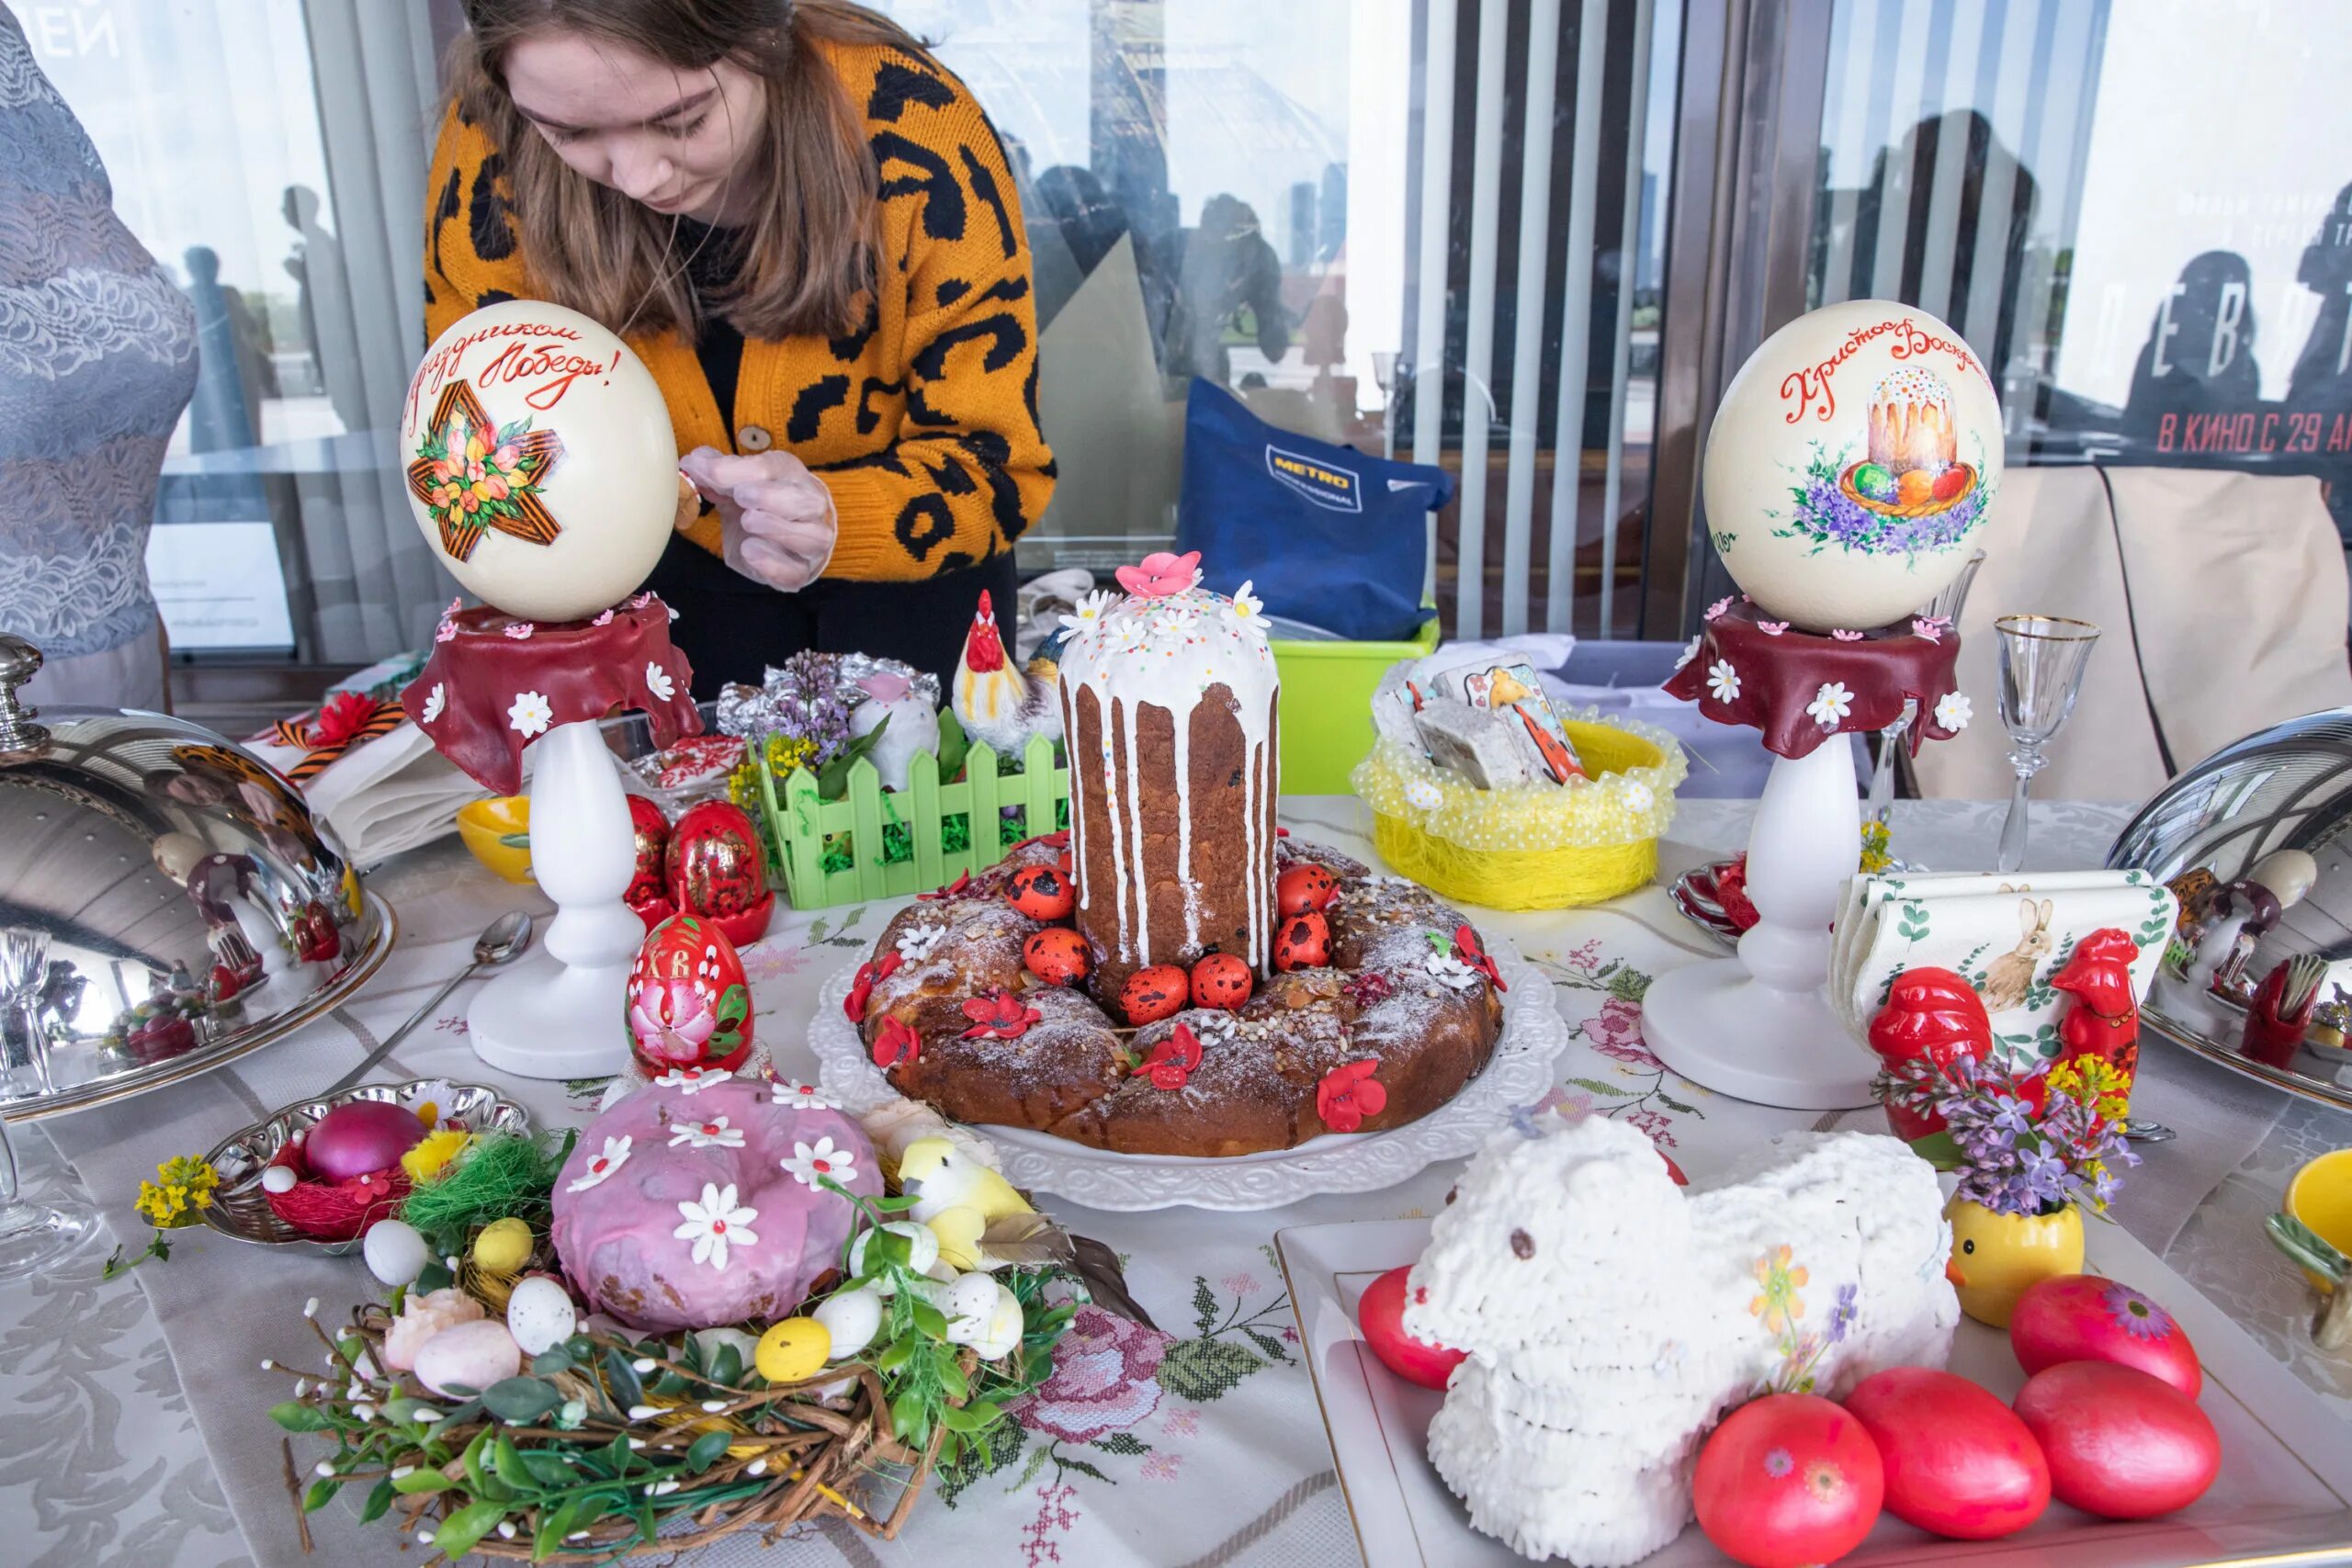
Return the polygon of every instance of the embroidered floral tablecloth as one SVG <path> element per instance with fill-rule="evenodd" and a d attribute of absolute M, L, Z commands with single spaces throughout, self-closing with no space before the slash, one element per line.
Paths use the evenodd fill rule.
<path fill-rule="evenodd" d="M 1348 1563 L 1357 1551 L 1272 1252 L 1272 1233 L 1287 1226 L 1420 1214 L 1441 1205 L 1458 1162 L 1386 1190 L 1249 1214 L 1092 1213 L 1048 1194 L 1044 1206 L 1119 1250 L 1158 1332 L 1089 1309 L 1068 1340 L 1051 1381 L 970 1464 L 944 1477 L 898 1543 L 871 1543 L 843 1526 L 806 1531 L 757 1560 L 776 1565 L 949 1562 L 1019 1566 Z M 294 1314 L 314 1293 L 330 1317 L 366 1292 L 358 1261 L 262 1255 L 203 1232 L 181 1232 L 175 1258 L 125 1282 L 0 1286 L 1 1522 L 11 1562 L 293 1563 L 300 1559 L 258 1359 L 302 1351 Z M 371 881 L 399 909 L 401 942 L 368 994 L 296 1040 L 188 1085 L 51 1125 L 69 1168 L 40 1132 L 18 1134 L 35 1191 L 93 1190 L 134 1251 L 145 1236 L 127 1201 L 155 1160 L 205 1149 L 235 1127 L 335 1077 L 453 968 L 490 917 L 537 892 L 508 888 L 446 843 L 396 861 Z M 2352 1140 L 2352 1119 L 2299 1107 L 2267 1144 L 2281 1098 L 2162 1047 L 2149 1049 L 2138 1111 L 2177 1126 L 2125 1201 L 2125 1222 L 2352 1415 L 2352 1372 L 2318 1356 L 2301 1332 L 2303 1285 L 2264 1245 L 2256 1223 L 2300 1157 Z M 1639 1004 L 1653 975 L 1714 950 L 1651 889 L 1597 909 L 1554 915 L 1477 915 L 1545 970 L 1576 1037 L 1542 1106 L 1563 1114 L 1611 1114 L 1643 1128 L 1701 1182 L 1770 1132 L 1839 1120 L 1751 1107 L 1705 1092 L 1661 1068 L 1642 1042 Z M 746 954 L 765 1039 L 790 1066 L 819 982 L 869 946 L 896 905 L 780 914 L 769 938 Z M 1909 802 L 1896 808 L 1897 850 L 1943 868 L 1987 864 L 1999 826 L 1995 807 Z M 2093 865 L 2126 814 L 2119 807 L 2036 807 L 2035 865 Z M 489 1078 L 464 1043 L 462 994 L 396 1051 L 380 1076 Z M 1749 804 L 1688 802 L 1664 854 L 1667 876 L 1743 839 Z M 313 1519 L 321 1564 L 414 1563 L 422 1554 L 382 1529 L 360 1531 L 339 1503 Z M 1287 802 L 1294 830 L 1368 858 L 1356 802 L 1318 798 Z M 544 1121 L 585 1121 L 599 1085 L 514 1084 Z M 752 1562 L 757 1546 L 739 1540 L 709 1550 L 696 1564 Z"/>

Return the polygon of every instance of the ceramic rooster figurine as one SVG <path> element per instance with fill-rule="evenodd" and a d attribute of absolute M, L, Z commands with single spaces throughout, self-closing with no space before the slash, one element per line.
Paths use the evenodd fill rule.
<path fill-rule="evenodd" d="M 2127 1074 L 2136 1074 L 2139 1016 L 2131 968 L 2139 956 L 2139 947 L 2128 933 L 2119 929 L 2101 929 L 2078 940 L 2065 964 L 2048 982 L 2052 988 L 2071 994 L 2075 999 L 2058 1028 L 2065 1061 L 2085 1055 L 2098 1055 Z"/>
<path fill-rule="evenodd" d="M 953 682 L 952 707 L 973 743 L 987 745 L 1000 759 L 1018 760 L 1032 735 L 1058 739 L 1063 729 L 1057 686 L 1059 651 L 1065 637 L 1057 634 L 1038 649 L 1023 669 L 1013 666 L 994 618 L 990 595 L 983 590 Z"/>

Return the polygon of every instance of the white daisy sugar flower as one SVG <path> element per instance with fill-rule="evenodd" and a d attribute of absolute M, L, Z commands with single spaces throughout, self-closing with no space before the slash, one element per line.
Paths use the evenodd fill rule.
<path fill-rule="evenodd" d="M 440 717 L 446 707 L 446 689 L 444 683 L 436 682 L 430 690 L 422 706 L 421 719 L 424 724 L 430 725 Z"/>
<path fill-rule="evenodd" d="M 1074 634 L 1085 632 L 1100 625 L 1108 612 L 1119 600 L 1119 595 L 1109 591 L 1097 589 L 1089 592 L 1079 601 L 1072 612 L 1060 615 L 1060 625 Z"/>
<path fill-rule="evenodd" d="M 589 1161 L 582 1174 L 568 1184 L 567 1190 L 572 1192 L 582 1191 L 600 1184 L 626 1163 L 630 1152 L 632 1140 L 628 1135 L 605 1138 L 602 1153 Z"/>
<path fill-rule="evenodd" d="M 836 1110 L 840 1108 L 836 1102 L 825 1097 L 817 1086 L 786 1080 L 778 1080 L 773 1084 L 771 1098 L 774 1104 L 793 1109 L 815 1111 Z"/>
<path fill-rule="evenodd" d="M 1254 579 L 1244 581 L 1231 597 L 1227 615 L 1238 626 L 1263 630 L 1266 625 L 1262 601 L 1253 593 Z"/>
<path fill-rule="evenodd" d="M 930 959 L 946 935 L 946 926 L 926 924 L 909 928 L 899 936 L 896 945 L 903 962 L 910 965 L 920 965 Z"/>
<path fill-rule="evenodd" d="M 730 1248 L 747 1248 L 756 1244 L 759 1237 L 747 1226 L 757 1218 L 757 1210 L 739 1205 L 737 1185 L 705 1183 L 701 1201 L 679 1201 L 677 1206 L 683 1221 L 673 1232 L 673 1237 L 692 1243 L 691 1259 L 696 1265 L 707 1264 L 721 1273 L 727 1269 Z"/>
<path fill-rule="evenodd" d="M 815 1189 L 820 1178 L 829 1178 L 845 1186 L 856 1180 L 854 1150 L 836 1148 L 829 1135 L 823 1135 L 814 1145 L 796 1140 L 793 1156 L 780 1161 L 782 1169 L 803 1185 Z"/>
<path fill-rule="evenodd" d="M 1728 703 L 1736 701 L 1740 694 L 1741 681 L 1734 666 L 1726 660 L 1719 660 L 1710 667 L 1708 682 L 1710 691 L 1718 701 Z"/>
<path fill-rule="evenodd" d="M 690 1097 L 704 1089 L 731 1079 L 733 1075 L 729 1069 L 687 1066 L 671 1067 L 652 1079 L 654 1086 L 676 1089 Z"/>
<path fill-rule="evenodd" d="M 1973 705 L 1966 694 L 1954 690 L 1941 698 L 1932 711 L 1933 721 L 1940 728 L 1956 733 L 1965 728 L 1973 717 Z"/>
<path fill-rule="evenodd" d="M 1694 636 L 1684 649 L 1677 660 L 1675 667 L 1678 671 L 1687 666 L 1698 656 L 1703 640 L 1703 637 Z"/>
<path fill-rule="evenodd" d="M 745 1145 L 745 1130 L 729 1126 L 729 1119 L 722 1115 L 707 1122 L 679 1122 L 672 1124 L 669 1146 L 674 1148 L 682 1145 L 698 1149 L 712 1147 L 740 1148 Z"/>
<path fill-rule="evenodd" d="M 1842 682 L 1824 682 L 1814 700 L 1807 705 L 1806 712 L 1825 729 L 1833 728 L 1852 712 L 1852 694 Z"/>
<path fill-rule="evenodd" d="M 519 734 L 527 739 L 547 731 L 552 723 L 553 710 L 548 699 L 537 692 L 525 692 L 517 694 L 508 710 L 509 724 Z"/>

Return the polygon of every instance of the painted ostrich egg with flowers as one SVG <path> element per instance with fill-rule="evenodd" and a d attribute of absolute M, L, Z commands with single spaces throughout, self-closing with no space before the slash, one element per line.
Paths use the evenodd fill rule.
<path fill-rule="evenodd" d="M 663 398 L 647 367 L 617 336 L 584 314 L 539 300 L 493 302 L 458 320 L 435 339 L 415 372 L 403 404 L 400 454 L 413 513 L 442 563 L 468 592 L 511 616 L 560 623 L 590 617 L 630 596 L 649 575 L 672 534 L 679 502 L 676 443 Z"/>
<path fill-rule="evenodd" d="M 1704 502 L 1711 537 L 1734 581 L 1767 613 L 1809 631 L 1863 630 L 1910 615 L 1951 583 L 1974 550 L 2003 472 L 2003 430 L 1992 382 L 1974 351 L 1954 329 L 1925 311 L 1886 300 L 1858 300 L 1825 307 L 1791 321 L 1759 345 L 1726 389 L 1710 433 L 1703 466 Z"/>

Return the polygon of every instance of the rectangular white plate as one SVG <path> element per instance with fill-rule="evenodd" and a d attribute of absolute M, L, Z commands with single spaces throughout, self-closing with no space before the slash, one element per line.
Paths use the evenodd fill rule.
<path fill-rule="evenodd" d="M 2223 1470 L 2211 1490 L 2192 1506 L 2162 1519 L 2129 1523 L 2099 1520 L 2056 1504 L 2028 1530 L 1996 1542 L 1948 1541 L 1884 1517 L 1862 1548 L 1841 1562 L 1864 1568 L 1900 1563 L 1998 1564 L 2005 1568 L 2188 1568 L 2193 1565 L 2352 1562 L 2352 1436 L 2316 1396 L 2119 1225 L 2089 1224 L 2086 1269 L 2142 1289 L 2173 1313 L 2197 1347 L 2207 1377 L 2200 1401 L 2223 1441 Z M 1510 1568 L 1526 1560 L 1474 1529 L 1426 1458 L 1425 1431 L 1443 1395 L 1397 1380 L 1361 1344 L 1354 1323 L 1357 1298 L 1379 1273 L 1418 1258 L 1429 1239 L 1426 1219 L 1321 1225 L 1283 1230 L 1275 1238 L 1349 1509 L 1369 1568 Z M 2008 1400 L 2025 1381 L 2003 1333 L 1962 1319 L 1950 1367 Z M 1693 1525 L 1644 1568 L 1680 1568 L 1724 1562 Z"/>

